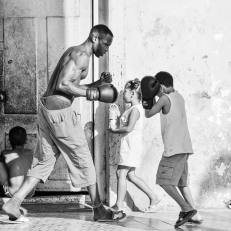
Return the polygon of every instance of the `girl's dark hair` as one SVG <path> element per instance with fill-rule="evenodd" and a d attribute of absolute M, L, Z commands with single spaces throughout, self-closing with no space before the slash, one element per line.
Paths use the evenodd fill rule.
<path fill-rule="evenodd" d="M 140 101 L 142 97 L 141 92 L 140 84 L 141 84 L 140 80 L 137 78 L 133 79 L 135 80 L 131 80 L 126 83 L 125 88 L 128 88 L 132 90 L 136 91 L 136 92 L 138 96 L 138 98 Z"/>
<path fill-rule="evenodd" d="M 19 126 L 15 126 L 17 127 L 13 127 L 10 131 L 9 134 L 9 138 L 12 148 L 15 148 L 15 146 L 21 146 L 25 144 L 27 136 L 26 131 L 25 129 Z"/>

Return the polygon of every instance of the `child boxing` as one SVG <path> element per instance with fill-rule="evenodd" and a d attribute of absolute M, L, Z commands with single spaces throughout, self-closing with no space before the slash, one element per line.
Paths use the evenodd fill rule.
<path fill-rule="evenodd" d="M 136 168 L 140 166 L 141 161 L 142 147 L 142 134 L 144 111 L 141 102 L 141 96 L 140 83 L 139 79 L 135 79 L 127 82 L 124 89 L 123 96 L 124 102 L 131 105 L 120 117 L 120 123 L 119 128 L 109 128 L 109 131 L 116 134 L 121 134 L 121 140 L 120 147 L 116 147 L 120 150 L 117 150 L 119 154 L 118 158 L 117 183 L 117 197 L 116 204 L 111 208 L 117 211 L 117 210 L 121 210 L 125 211 L 123 204 L 126 192 L 127 186 L 127 179 L 136 186 L 148 196 L 150 201 L 150 205 L 142 211 L 145 212 L 152 212 L 156 211 L 156 205 L 159 201 L 158 197 L 149 187 L 144 180 L 136 176 L 135 172 Z"/>
<path fill-rule="evenodd" d="M 161 132 L 164 145 L 164 152 L 157 171 L 156 184 L 160 185 L 178 204 L 182 208 L 178 219 L 175 224 L 175 228 L 179 227 L 187 222 L 201 224 L 203 221 L 200 214 L 196 209 L 190 190 L 188 186 L 189 181 L 188 162 L 189 157 L 193 152 L 190 136 L 188 128 L 184 100 L 181 94 L 174 89 L 173 84 L 173 78 L 168 72 L 158 72 L 155 77 L 147 76 L 141 80 L 141 88 L 143 100 L 142 104 L 145 110 L 145 115 L 148 119 L 160 112 Z M 156 102 L 155 98 L 156 94 L 159 98 L 157 102 Z M 178 187 L 180 194 L 178 191 L 176 187 Z"/>

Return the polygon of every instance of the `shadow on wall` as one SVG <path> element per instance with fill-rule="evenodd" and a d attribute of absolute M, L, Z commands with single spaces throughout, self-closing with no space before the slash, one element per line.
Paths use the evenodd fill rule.
<path fill-rule="evenodd" d="M 229 200 L 231 199 L 231 191 L 230 187 L 231 179 L 231 164 L 230 166 L 231 160 L 231 153 L 226 150 L 221 150 L 221 151 L 217 153 L 214 157 L 210 159 L 210 163 L 207 165 L 207 169 L 204 172 L 205 176 L 201 176 L 204 178 L 201 182 L 200 185 L 200 190 L 199 192 L 197 201 L 200 206 L 200 207 L 207 208 L 222 208 L 226 205 L 224 205 L 224 201 Z"/>
<path fill-rule="evenodd" d="M 94 122 L 90 121 L 86 123 L 84 127 L 84 131 L 86 139 L 88 143 L 88 146 L 92 156 L 92 158 L 94 158 L 93 155 L 93 137 L 94 139 L 93 134 L 93 123 Z"/>
<path fill-rule="evenodd" d="M 94 143 L 91 144 L 95 145 L 92 148 L 92 152 L 94 153 L 94 157 L 93 157 L 96 170 L 98 187 L 99 187 L 100 196 L 103 202 L 106 202 L 107 187 L 106 174 L 106 149 L 107 143 L 106 145 L 107 140 L 106 138 L 107 130 L 107 126 L 108 116 L 106 112 L 106 104 L 104 103 L 99 102 L 97 108 L 95 112 L 94 117 L 95 124 L 92 124 L 92 132 L 94 129 L 94 133 L 92 133 L 92 139 L 94 139 Z"/>

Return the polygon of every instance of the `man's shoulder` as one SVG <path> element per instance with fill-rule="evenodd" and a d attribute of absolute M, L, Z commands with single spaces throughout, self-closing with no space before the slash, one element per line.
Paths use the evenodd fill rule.
<path fill-rule="evenodd" d="M 83 59 L 88 59 L 90 58 L 86 51 L 84 51 L 84 49 L 79 46 L 77 47 L 73 47 L 70 52 L 70 56 L 74 61 L 78 61 L 80 58 Z"/>

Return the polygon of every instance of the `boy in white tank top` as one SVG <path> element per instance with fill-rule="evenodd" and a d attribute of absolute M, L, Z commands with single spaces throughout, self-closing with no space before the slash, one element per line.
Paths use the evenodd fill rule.
<path fill-rule="evenodd" d="M 159 93 L 156 95 L 160 98 L 157 102 L 153 98 L 153 107 L 149 110 L 145 110 L 145 116 L 149 118 L 160 112 L 162 138 L 164 145 L 164 152 L 157 171 L 157 176 L 156 183 L 160 185 L 178 204 L 181 208 L 179 218 L 176 222 L 175 227 L 178 227 L 188 222 L 199 224 L 203 222 L 201 216 L 197 211 L 188 185 L 189 181 L 188 166 L 187 160 L 188 162 L 189 155 L 193 154 L 192 146 L 188 128 L 185 107 L 185 103 L 183 98 L 173 87 L 173 78 L 168 72 L 158 72 L 155 77 L 161 86 Z M 178 187 L 182 195 L 182 197 L 176 188 Z"/>

